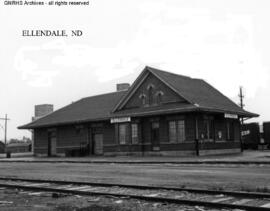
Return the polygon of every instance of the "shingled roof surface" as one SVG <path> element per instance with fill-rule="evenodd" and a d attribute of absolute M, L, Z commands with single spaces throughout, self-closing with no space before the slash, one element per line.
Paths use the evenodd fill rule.
<path fill-rule="evenodd" d="M 105 94 L 84 98 L 75 102 L 56 111 L 31 123 L 18 127 L 21 129 L 25 129 L 42 127 L 72 123 L 78 123 L 87 121 L 100 120 L 109 119 L 111 110 L 124 94 L 125 95 L 127 91 L 119 91 L 121 92 L 116 92 Z"/>
<path fill-rule="evenodd" d="M 28 129 L 40 127 L 54 126 L 56 125 L 80 123 L 90 121 L 107 120 L 112 117 L 128 115 L 131 116 L 140 116 L 148 114 L 159 114 L 171 112 L 209 111 L 210 112 L 231 113 L 246 117 L 255 117 L 259 115 L 244 110 L 209 84 L 203 80 L 199 79 L 195 79 L 188 77 L 179 75 L 149 67 L 145 67 L 143 74 L 149 71 L 170 87 L 181 96 L 186 99 L 188 103 L 184 104 L 155 106 L 144 108 L 145 107 L 126 110 L 122 110 L 112 113 L 113 109 L 131 93 L 131 88 L 127 91 L 116 92 L 105 94 L 84 98 L 76 102 L 62 108 L 50 114 L 31 123 L 18 127 L 21 129 Z"/>
<path fill-rule="evenodd" d="M 203 110 L 208 110 L 229 112 L 250 117 L 254 117 L 258 115 L 244 110 L 216 89 L 202 79 L 196 79 L 184 76 L 179 75 L 164 71 L 149 67 L 147 67 L 149 71 L 168 84 L 179 94 L 192 104 L 196 104 L 197 107 Z"/>

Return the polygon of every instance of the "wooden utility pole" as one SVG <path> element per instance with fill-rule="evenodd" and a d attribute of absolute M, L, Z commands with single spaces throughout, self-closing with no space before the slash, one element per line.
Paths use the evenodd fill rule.
<path fill-rule="evenodd" d="M 6 149 L 7 141 L 7 121 L 11 119 L 8 119 L 7 115 L 6 113 L 4 118 L 0 118 L 0 120 L 4 120 L 5 122 L 4 133 L 4 137 L 5 147 Z"/>
<path fill-rule="evenodd" d="M 239 99 L 240 97 L 240 107 L 243 109 L 245 105 L 243 104 L 244 94 L 243 96 L 242 86 L 240 86 Z M 242 119 L 241 117 L 241 123 L 243 126 L 244 121 L 243 117 Z"/>
<path fill-rule="evenodd" d="M 245 151 L 244 150 L 243 146 L 242 131 L 244 122 L 244 118 L 242 116 L 240 120 L 241 121 L 240 128 L 240 138 L 241 148 L 241 152 Z M 243 110 L 244 106 L 243 101 L 244 97 L 242 89 L 242 86 L 240 86 L 239 94 L 240 102 L 240 106 Z"/>

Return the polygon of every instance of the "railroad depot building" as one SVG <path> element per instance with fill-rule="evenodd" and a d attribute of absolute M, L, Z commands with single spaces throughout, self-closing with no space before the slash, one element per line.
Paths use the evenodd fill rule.
<path fill-rule="evenodd" d="M 257 117 L 258 115 L 244 110 L 205 81 L 163 71 L 146 66 L 131 87 L 126 84 L 119 85 L 120 89 L 116 92 L 84 98 L 30 123 L 19 127 L 19 129 L 32 129 L 34 133 L 34 155 L 46 155 L 50 156 L 61 155 L 127 155 L 166 155 L 170 156 L 181 155 L 211 154 L 240 152 L 241 148 L 240 123 L 240 118 L 246 118 Z"/>

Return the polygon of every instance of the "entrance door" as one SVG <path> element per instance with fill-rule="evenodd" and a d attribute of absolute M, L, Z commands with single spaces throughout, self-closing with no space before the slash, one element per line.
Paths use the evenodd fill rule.
<path fill-rule="evenodd" d="M 94 153 L 95 155 L 99 155 L 103 154 L 103 135 L 101 134 L 94 134 Z"/>
<path fill-rule="evenodd" d="M 56 156 L 57 152 L 56 151 L 56 140 L 57 142 L 56 136 L 56 132 L 54 131 L 50 132 L 48 134 L 48 156 Z"/>
<path fill-rule="evenodd" d="M 56 137 L 52 137 L 50 140 L 51 140 L 51 146 L 50 150 L 51 152 L 51 156 L 55 156 L 56 154 Z"/>
<path fill-rule="evenodd" d="M 160 149 L 159 131 L 159 122 L 152 122 L 151 129 L 151 138 L 152 150 L 155 151 L 159 151 Z"/>

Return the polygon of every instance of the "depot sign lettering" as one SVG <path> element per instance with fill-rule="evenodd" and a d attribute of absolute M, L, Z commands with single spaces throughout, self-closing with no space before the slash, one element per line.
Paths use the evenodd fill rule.
<path fill-rule="evenodd" d="M 112 123 L 116 123 L 129 122 L 131 121 L 131 117 L 122 117 L 118 118 L 111 118 L 110 122 Z"/>
<path fill-rule="evenodd" d="M 238 115 L 234 114 L 230 114 L 226 113 L 224 115 L 225 118 L 236 119 L 238 119 Z"/>

